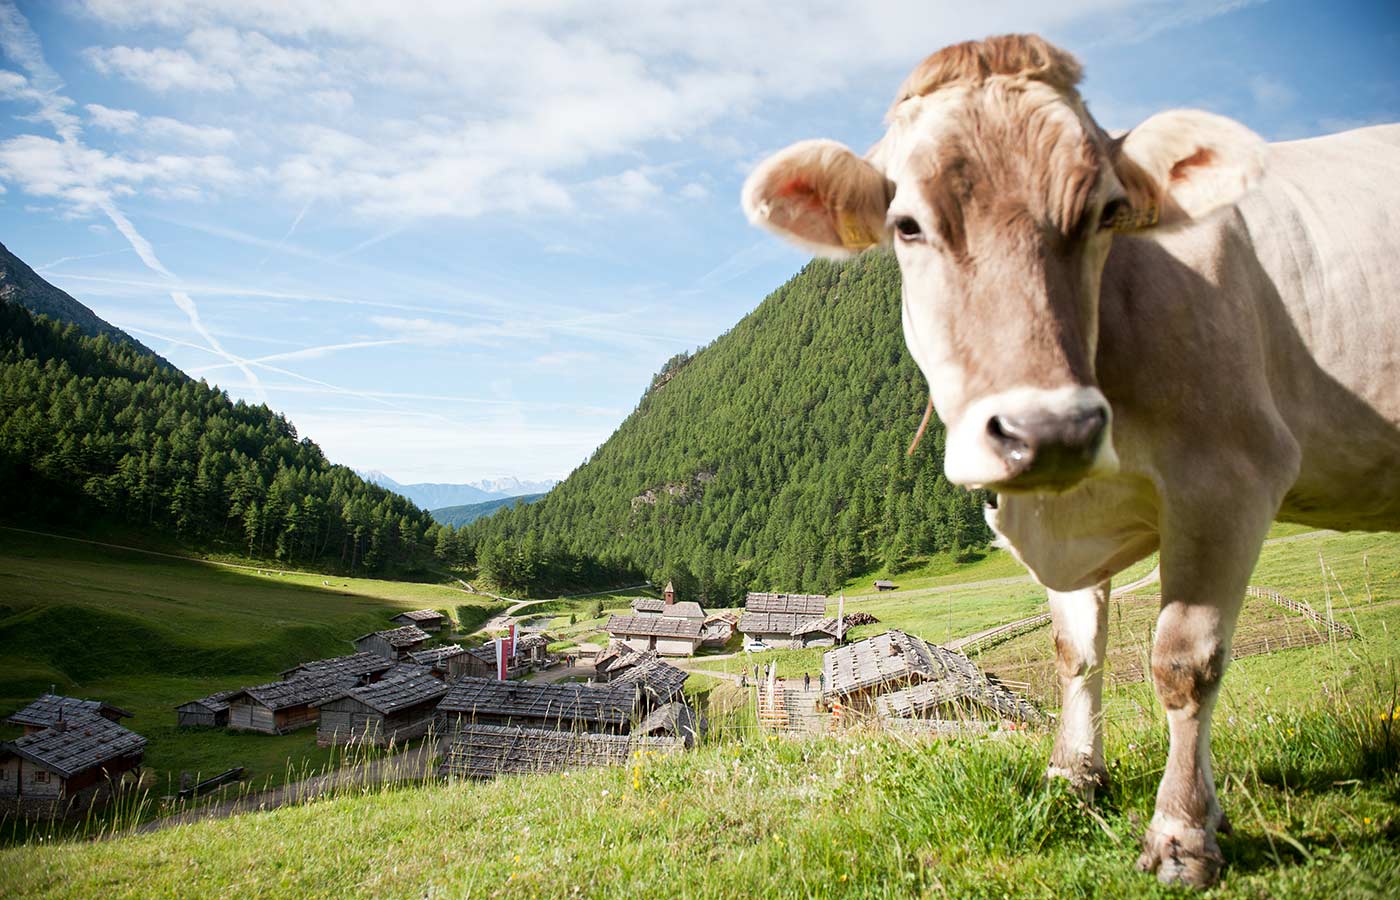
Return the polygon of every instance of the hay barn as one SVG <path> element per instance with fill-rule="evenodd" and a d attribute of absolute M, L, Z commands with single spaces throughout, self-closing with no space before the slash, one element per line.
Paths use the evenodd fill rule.
<path fill-rule="evenodd" d="M 215 693 L 200 699 L 189 701 L 176 707 L 178 727 L 223 727 L 228 724 L 229 698 L 236 694 L 238 690 L 228 690 Z"/>
<path fill-rule="evenodd" d="M 446 645 L 440 647 L 411 652 L 408 659 L 415 664 L 429 668 L 441 679 L 453 680 L 468 673 L 470 656 L 469 652 L 459 645 Z"/>
<path fill-rule="evenodd" d="M 840 703 L 857 717 L 914 720 L 936 723 L 961 723 L 979 720 L 1039 724 L 1043 717 L 1031 703 L 984 673 L 962 654 L 934 645 L 914 635 L 894 630 L 825 653 L 823 661 L 824 700 Z"/>
<path fill-rule="evenodd" d="M 416 625 L 406 625 L 399 628 L 369 633 L 356 638 L 352 641 L 358 651 L 373 653 L 390 660 L 401 661 L 411 652 L 420 649 L 429 641 L 431 636 Z"/>
<path fill-rule="evenodd" d="M 439 634 L 450 630 L 451 623 L 449 618 L 441 612 L 431 609 L 420 609 L 401 613 L 392 617 L 391 621 L 401 626 L 413 625 L 430 634 Z"/>
<path fill-rule="evenodd" d="M 454 684 L 438 706 L 441 733 L 450 733 L 465 723 L 550 729 L 569 732 L 626 733 L 639 709 L 644 688 L 638 684 L 598 685 L 508 681 L 466 677 Z"/>
<path fill-rule="evenodd" d="M 243 689 L 229 698 L 228 728 L 237 731 L 255 731 L 268 734 L 282 734 L 316 724 L 319 718 L 318 703 L 356 686 L 356 680 L 344 675 L 311 672 L 299 674 L 290 679 Z"/>
<path fill-rule="evenodd" d="M 412 667 L 403 672 L 397 671 L 372 684 L 354 688 L 317 704 L 319 709 L 317 741 L 320 746 L 351 743 L 382 745 L 409 740 L 427 734 L 433 723 L 438 703 L 448 693 L 448 686 L 424 668 Z"/>
<path fill-rule="evenodd" d="M 332 674 L 353 679 L 359 684 L 367 684 L 376 680 L 394 667 L 395 662 L 377 653 L 367 652 L 358 652 L 353 654 L 306 662 L 280 673 L 280 677 L 285 680 L 301 674 Z"/>
<path fill-rule="evenodd" d="M 30 733 L 11 741 L 0 742 L 0 795 L 9 807 L 26 816 L 58 817 L 84 809 L 108 797 L 129 771 L 138 777 L 147 740 L 97 713 L 80 710 L 76 715 L 64 717 L 53 725 Z"/>

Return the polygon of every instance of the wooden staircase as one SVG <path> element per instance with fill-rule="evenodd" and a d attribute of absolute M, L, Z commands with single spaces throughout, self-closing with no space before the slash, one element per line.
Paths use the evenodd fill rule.
<path fill-rule="evenodd" d="M 822 692 L 814 685 L 804 690 L 798 682 L 786 682 L 779 680 L 770 693 L 766 685 L 759 685 L 757 699 L 758 722 L 764 731 L 775 734 L 820 734 L 828 730 L 829 714 L 818 707 Z"/>

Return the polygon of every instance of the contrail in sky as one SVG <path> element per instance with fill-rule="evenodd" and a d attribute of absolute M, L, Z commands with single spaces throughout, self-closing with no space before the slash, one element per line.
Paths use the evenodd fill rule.
<path fill-rule="evenodd" d="M 51 125 L 64 143 L 75 148 L 85 149 L 79 137 L 81 129 L 77 117 L 65 111 L 73 102 L 61 93 L 62 79 L 45 61 L 41 43 L 26 19 L 10 0 L 0 0 L 0 50 L 28 73 L 33 84 L 46 98 L 41 104 L 40 117 Z M 107 191 L 93 185 L 80 198 L 102 210 L 147 267 L 172 282 L 179 280 L 159 259 L 150 243 L 115 205 Z M 215 353 L 240 369 L 253 387 L 259 402 L 266 403 L 269 397 L 253 370 L 242 359 L 227 351 L 202 322 L 197 305 L 191 296 L 183 290 L 174 289 L 169 292 L 174 303 L 188 318 L 192 327 Z"/>

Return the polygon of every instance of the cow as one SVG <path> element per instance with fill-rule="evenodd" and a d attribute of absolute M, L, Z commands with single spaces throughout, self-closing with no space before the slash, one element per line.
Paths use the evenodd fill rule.
<path fill-rule="evenodd" d="M 946 47 L 922 62 L 901 86 L 887 117 L 887 132 L 863 158 L 833 140 L 799 142 L 761 163 L 746 181 L 741 200 L 748 219 L 817 254 L 837 259 L 891 244 L 901 271 L 902 330 L 947 433 L 944 467 L 949 481 L 994 492 L 987 518 L 992 529 L 1048 593 L 1063 708 L 1047 771 L 1089 796 L 1106 781 L 1101 705 L 1110 578 L 1159 550 L 1162 599 L 1151 656 L 1151 675 L 1169 727 L 1169 752 L 1138 866 L 1163 882 L 1204 887 L 1216 881 L 1224 862 L 1216 837 L 1230 828 L 1215 796 L 1209 728 L 1249 576 L 1273 520 L 1378 532 L 1400 528 L 1400 126 L 1380 126 L 1309 140 L 1268 144 L 1236 121 L 1202 111 L 1172 110 L 1152 116 L 1125 134 L 1111 136 L 1094 121 L 1077 89 L 1082 69 L 1073 56 L 1036 36 L 1010 35 Z"/>

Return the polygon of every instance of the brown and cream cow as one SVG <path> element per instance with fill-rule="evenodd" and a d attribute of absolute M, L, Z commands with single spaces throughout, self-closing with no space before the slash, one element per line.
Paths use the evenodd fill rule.
<path fill-rule="evenodd" d="M 1109 580 L 1124 567 L 1160 549 L 1162 602 L 1152 655 L 1152 677 L 1169 722 L 1170 750 L 1139 865 L 1164 880 L 1209 885 L 1223 864 L 1215 833 L 1228 828 L 1214 791 L 1208 731 L 1244 589 L 1273 519 L 1341 529 L 1400 529 L 1400 125 L 1269 146 L 1234 121 L 1199 111 L 1165 111 L 1117 138 L 1098 127 L 1076 90 L 1081 68 L 1070 55 L 1033 36 L 1008 36 L 948 47 L 923 62 L 903 84 L 888 115 L 888 132 L 864 158 L 831 141 L 800 142 L 762 163 L 743 188 L 749 219 L 818 254 L 840 257 L 891 243 L 902 271 L 903 331 L 948 431 L 944 466 L 950 481 L 995 490 L 1000 498 L 988 521 L 1048 592 L 1064 700 L 1049 771 L 1087 792 L 1104 779 L 1101 704 Z"/>

